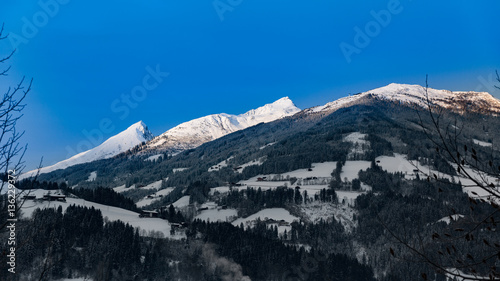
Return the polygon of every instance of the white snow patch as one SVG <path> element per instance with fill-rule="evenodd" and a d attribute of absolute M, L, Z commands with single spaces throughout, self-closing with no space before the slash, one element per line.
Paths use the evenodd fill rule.
<path fill-rule="evenodd" d="M 97 171 L 93 171 L 95 172 L 91 172 L 87 180 L 89 182 L 95 181 L 97 176 Z"/>
<path fill-rule="evenodd" d="M 189 205 L 190 196 L 188 195 L 181 197 L 180 199 L 173 203 L 173 206 L 176 208 L 180 208 L 185 207 Z"/>
<path fill-rule="evenodd" d="M 230 191 L 230 187 L 228 186 L 220 186 L 222 187 L 217 187 L 210 189 L 210 195 L 214 195 L 217 192 L 222 194 L 224 193 L 228 193 Z"/>
<path fill-rule="evenodd" d="M 173 187 L 167 187 L 167 188 L 160 190 L 155 193 L 158 196 L 165 196 L 171 193 L 175 188 Z"/>
<path fill-rule="evenodd" d="M 114 188 L 113 189 L 115 192 L 120 193 L 125 191 L 130 190 L 134 188 L 134 185 L 128 188 L 127 188 L 125 184 Z"/>
<path fill-rule="evenodd" d="M 158 180 L 160 181 L 156 181 L 143 187 L 140 188 L 142 189 L 159 189 L 161 187 L 162 181 L 163 180 Z"/>
<path fill-rule="evenodd" d="M 260 157 L 262 158 L 256 159 L 251 161 L 236 167 L 235 169 L 238 173 L 242 173 L 242 172 L 246 167 L 254 165 L 258 165 L 258 166 L 262 165 L 265 161 L 266 157 Z"/>
<path fill-rule="evenodd" d="M 367 141 L 363 139 L 368 135 L 358 132 L 354 132 L 344 137 L 344 141 L 354 143 L 359 143 L 366 144 L 367 142 Z"/>
<path fill-rule="evenodd" d="M 212 201 L 207 201 L 209 202 L 206 202 L 202 204 L 201 204 L 200 208 L 212 209 L 216 209 L 218 207 L 217 203 Z"/>
<path fill-rule="evenodd" d="M 179 172 L 180 172 L 190 169 L 188 168 L 174 168 L 173 171 L 174 173 Z"/>
<path fill-rule="evenodd" d="M 265 145 L 260 147 L 259 149 L 261 150 L 274 145 L 277 143 L 275 142 L 271 142 L 273 143 L 269 143 Z"/>
<path fill-rule="evenodd" d="M 378 165 L 388 172 L 392 173 L 401 172 L 405 175 L 405 178 L 410 179 L 415 179 L 417 171 L 415 171 L 419 169 L 426 173 L 429 171 L 433 171 L 428 167 L 422 166 L 418 164 L 418 161 L 410 161 L 405 157 L 407 156 L 395 153 L 394 156 L 380 156 L 376 158 L 377 165 Z"/>
<path fill-rule="evenodd" d="M 363 194 L 364 194 L 364 192 L 348 191 L 342 191 L 338 190 L 340 191 L 335 191 L 337 195 L 339 203 L 344 203 L 354 207 L 355 204 L 355 199 L 359 196 Z"/>
<path fill-rule="evenodd" d="M 444 217 L 441 219 L 437 221 L 440 222 L 445 222 L 446 224 L 450 224 L 451 221 L 457 221 L 459 219 L 464 217 L 464 215 L 459 214 L 455 214 L 453 215 Z"/>
<path fill-rule="evenodd" d="M 474 144 L 479 145 L 485 147 L 491 147 L 492 145 L 492 143 L 482 141 L 475 139 L 473 139 Z"/>
<path fill-rule="evenodd" d="M 290 223 L 294 221 L 298 221 L 299 219 L 289 213 L 286 209 L 280 208 L 271 208 L 267 209 L 264 209 L 246 218 L 240 218 L 236 220 L 231 223 L 235 226 L 239 226 L 243 223 L 244 227 L 253 227 L 255 224 L 257 219 L 260 218 L 261 221 L 268 222 L 268 226 L 278 226 L 278 233 L 281 234 L 286 230 L 288 233 L 291 229 Z"/>
<path fill-rule="evenodd" d="M 160 200 L 162 197 L 167 195 L 171 193 L 174 189 L 173 187 L 169 187 L 158 191 L 153 194 L 147 196 L 142 199 L 136 203 L 137 207 L 141 208 L 145 206 L 149 205 L 156 201 Z"/>
<path fill-rule="evenodd" d="M 347 159 L 354 159 L 355 155 L 364 153 L 366 148 L 370 145 L 370 143 L 364 139 L 367 135 L 359 132 L 354 132 L 344 137 L 344 141 L 352 143 L 352 146 L 347 156 Z"/>
<path fill-rule="evenodd" d="M 482 276 L 466 274 L 461 271 L 457 269 L 451 268 L 447 268 L 447 270 L 453 273 L 451 274 L 447 273 L 446 272 L 447 280 L 448 281 L 458 281 L 477 280 L 492 280 L 488 277 L 482 277 Z M 452 274 L 455 274 L 458 274 L 464 277 L 458 277 L 456 276 Z"/>
<path fill-rule="evenodd" d="M 342 171 L 340 176 L 342 181 L 344 181 L 346 177 L 348 181 L 351 181 L 358 178 L 358 174 L 360 170 L 365 170 L 370 167 L 371 163 L 370 161 L 346 161 L 343 167 L 342 166 Z"/>
<path fill-rule="evenodd" d="M 208 172 L 218 171 L 223 168 L 228 166 L 228 162 L 235 157 L 233 156 L 232 156 L 225 160 L 224 160 L 216 165 L 213 166 L 208 169 Z"/>
<path fill-rule="evenodd" d="M 155 154 L 157 155 L 153 155 L 145 159 L 144 161 L 155 161 L 159 159 L 159 158 L 163 156 L 163 154 Z"/>

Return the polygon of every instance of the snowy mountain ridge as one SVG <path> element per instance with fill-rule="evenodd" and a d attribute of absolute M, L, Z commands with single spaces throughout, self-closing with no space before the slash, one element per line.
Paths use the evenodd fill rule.
<path fill-rule="evenodd" d="M 117 135 L 111 137 L 95 148 L 82 152 L 67 159 L 50 166 L 44 167 L 40 169 L 40 174 L 47 173 L 60 169 L 64 169 L 76 165 L 113 157 L 134 147 L 142 143 L 151 140 L 153 137 L 152 133 L 148 130 L 147 126 L 141 121 L 139 121 Z M 33 170 L 22 175 L 21 177 L 24 178 L 36 175 L 37 171 Z"/>
<path fill-rule="evenodd" d="M 124 131 L 110 138 L 97 147 L 83 152 L 50 166 L 44 167 L 39 171 L 40 174 L 47 173 L 79 164 L 110 158 L 127 151 L 144 142 L 148 144 L 146 149 L 153 149 L 160 152 L 162 151 L 179 152 L 188 149 L 194 148 L 204 143 L 221 137 L 230 133 L 250 127 L 263 122 L 270 122 L 283 117 L 292 115 L 300 111 L 287 96 L 274 102 L 238 115 L 224 114 L 226 113 L 214 114 L 189 121 L 181 124 L 171 129 L 159 136 L 155 138 L 142 121 L 135 123 Z M 37 171 L 33 170 L 20 176 L 24 178 L 36 175 Z"/>
<path fill-rule="evenodd" d="M 396 101 L 408 105 L 417 105 L 423 107 L 427 107 L 426 88 L 419 85 L 415 85 L 391 83 L 389 85 L 354 95 L 342 98 L 328 103 L 322 106 L 318 106 L 305 110 L 308 112 L 330 112 L 345 107 L 349 106 L 363 98 L 371 97 L 382 100 Z M 486 92 L 460 91 L 439 90 L 428 88 L 427 95 L 432 105 L 439 106 L 462 113 L 469 110 L 485 114 L 500 114 L 500 101 Z"/>
<path fill-rule="evenodd" d="M 223 113 L 210 115 L 195 119 L 181 124 L 171 129 L 150 141 L 147 145 L 149 149 L 160 151 L 164 151 L 179 152 L 185 150 L 194 148 L 206 142 L 214 140 L 223 136 L 258 124 L 263 122 L 266 123 L 288 116 L 292 115 L 300 111 L 287 96 L 277 100 L 277 101 L 249 111 L 243 114 L 235 115 Z"/>
<path fill-rule="evenodd" d="M 239 115 L 235 115 L 223 113 L 205 116 L 181 124 L 156 137 L 152 135 L 142 121 L 134 124 L 124 131 L 110 138 L 99 146 L 47 167 L 41 168 L 40 173 L 48 173 L 60 169 L 64 169 L 74 165 L 113 157 L 134 147 L 146 141 L 145 153 L 156 152 L 161 153 L 165 152 L 176 153 L 186 150 L 195 148 L 205 143 L 219 138 L 226 135 L 258 124 L 271 122 L 284 117 L 293 115 L 300 111 L 288 97 L 284 97 L 276 101 Z M 458 91 L 438 90 L 415 85 L 390 83 L 389 85 L 339 99 L 320 106 L 309 108 L 302 111 L 304 114 L 323 113 L 328 114 L 339 109 L 353 105 L 368 99 L 388 100 L 409 106 L 427 107 L 426 94 L 433 105 L 443 107 L 461 113 L 469 111 L 485 114 L 500 115 L 500 101 L 486 92 Z M 31 171 L 22 176 L 34 175 L 36 171 Z"/>

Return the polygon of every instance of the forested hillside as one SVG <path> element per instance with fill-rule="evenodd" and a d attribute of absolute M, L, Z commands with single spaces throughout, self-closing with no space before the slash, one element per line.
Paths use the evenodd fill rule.
<path fill-rule="evenodd" d="M 123 208 L 150 216 L 157 212 L 171 230 L 170 237 L 158 234 L 142 235 L 124 222 L 104 219 L 99 211 L 78 206 L 67 207 L 65 211 L 51 208 L 35 211 L 32 218 L 25 218 L 23 226 L 40 234 L 27 231 L 24 238 L 29 242 L 20 253 L 26 259 L 25 268 L 43 261 L 44 267 L 32 272 L 47 279 L 85 276 L 98 280 L 417 280 L 423 276 L 429 280 L 446 280 L 445 275 L 420 257 L 415 257 L 408 245 L 423 249 L 429 259 L 438 259 L 443 267 L 471 271 L 468 267 L 460 268 L 456 261 L 472 260 L 497 247 L 498 237 L 490 225 L 471 225 L 486 218 L 494 223 L 500 220 L 497 207 L 480 194 L 447 156 L 436 149 L 437 130 L 432 130 L 432 119 L 425 107 L 368 95 L 343 107 L 314 112 L 306 110 L 291 116 L 236 132 L 175 155 L 162 154 L 152 160 L 142 153 L 127 152 L 111 158 L 75 166 L 41 175 L 35 188 L 63 190 L 67 195 L 106 205 Z M 448 132 L 456 132 L 454 146 L 473 148 L 475 161 L 491 161 L 490 167 L 498 167 L 500 156 L 498 143 L 500 119 L 494 115 L 444 110 L 438 124 Z M 476 263 L 473 269 L 478 276 L 487 276 L 499 262 L 495 255 Z M 468 240 L 439 240 L 441 232 L 452 237 L 457 231 L 469 234 Z M 443 255 L 453 255 L 455 261 L 444 260 Z M 31 242 L 29 234 L 38 238 Z"/>

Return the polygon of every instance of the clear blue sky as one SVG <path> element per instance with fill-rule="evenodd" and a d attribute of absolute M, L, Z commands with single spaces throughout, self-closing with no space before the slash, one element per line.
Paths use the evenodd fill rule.
<path fill-rule="evenodd" d="M 30 145 L 26 159 L 29 168 L 33 168 L 43 155 L 47 166 L 70 156 L 69 146 L 76 152 L 78 144 L 87 139 L 82 130 L 101 130 L 99 126 L 102 119 L 110 121 L 113 129 L 102 132 L 105 139 L 143 119 L 155 136 L 182 122 L 212 113 L 241 113 L 288 95 L 301 109 L 325 103 L 347 95 L 383 86 L 392 82 L 416 84 L 423 84 L 428 73 L 430 86 L 438 89 L 487 91 L 492 88 L 489 78 L 500 65 L 500 37 L 498 31 L 499 1 L 431 1 L 407 0 L 393 1 L 265 1 L 261 0 L 173 1 L 159 0 L 137 1 L 82 1 L 60 0 L 25 1 L 1 0 L 0 16 L 11 39 L 0 42 L 0 54 L 6 54 L 16 45 L 18 51 L 9 62 L 12 67 L 10 76 L 0 82 L 0 91 L 15 83 L 22 75 L 34 78 L 33 89 L 27 100 L 28 106 L 19 127 L 26 131 L 23 140 Z M 148 76 L 147 66 L 170 74 L 159 78 L 160 83 Z M 137 100 L 121 101 L 122 94 L 129 95 L 134 90 Z M 145 96 L 141 91 L 145 85 L 150 89 Z M 491 93 L 500 98 L 499 91 Z"/>

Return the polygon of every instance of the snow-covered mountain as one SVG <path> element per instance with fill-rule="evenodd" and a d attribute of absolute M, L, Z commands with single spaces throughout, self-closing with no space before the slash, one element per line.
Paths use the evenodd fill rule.
<path fill-rule="evenodd" d="M 425 87 L 418 85 L 398 84 L 392 83 L 387 86 L 368 91 L 339 99 L 321 106 L 314 107 L 306 110 L 306 112 L 331 112 L 343 107 L 347 107 L 358 102 L 364 98 L 374 98 L 384 100 L 394 101 L 411 106 L 415 105 L 424 107 L 427 106 L 426 91 Z M 467 111 L 471 111 L 486 114 L 500 114 L 500 101 L 486 92 L 470 92 L 459 91 L 439 90 L 428 88 L 427 93 L 429 100 L 433 105 L 443 107 L 461 113 Z"/>
<path fill-rule="evenodd" d="M 301 112 L 287 96 L 274 102 L 238 115 L 234 115 L 223 113 L 210 115 L 192 120 L 181 124 L 154 138 L 142 121 L 131 126 L 121 133 L 107 140 L 102 144 L 95 148 L 81 153 L 54 165 L 42 168 L 40 172 L 45 173 L 69 167 L 74 165 L 112 157 L 128 150 L 143 142 L 147 142 L 142 151 L 148 154 L 165 152 L 174 153 L 197 147 L 207 142 L 214 140 L 231 133 L 262 123 L 266 123 Z M 426 106 L 426 94 L 432 104 L 439 106 L 461 113 L 469 111 L 485 114 L 500 115 L 500 101 L 486 92 L 471 92 L 428 89 L 419 85 L 398 84 L 393 83 L 386 86 L 336 100 L 323 105 L 302 110 L 302 114 L 328 114 L 338 109 L 365 102 L 374 99 L 391 101 L 410 106 Z M 26 173 L 32 175 L 33 171 Z"/>
<path fill-rule="evenodd" d="M 68 159 L 62 161 L 50 166 L 44 167 L 40 170 L 40 173 L 48 173 L 60 169 L 64 169 L 74 165 L 90 162 L 103 159 L 110 158 L 128 150 L 144 142 L 150 141 L 153 137 L 152 133 L 148 129 L 146 125 L 141 121 L 132 125 L 128 128 L 120 133 L 108 139 L 100 145 L 92 149 L 80 153 Z M 28 177 L 36 174 L 36 170 L 24 174 L 22 177 Z"/>
<path fill-rule="evenodd" d="M 288 97 L 284 97 L 274 102 L 252 110 L 240 115 L 234 115 L 223 113 L 210 115 L 189 121 L 181 124 L 171 129 L 150 141 L 147 146 L 148 150 L 177 152 L 194 148 L 206 142 L 214 140 L 230 133 L 250 127 L 263 122 L 265 123 L 273 121 L 283 117 L 292 115 L 300 111 Z"/>

